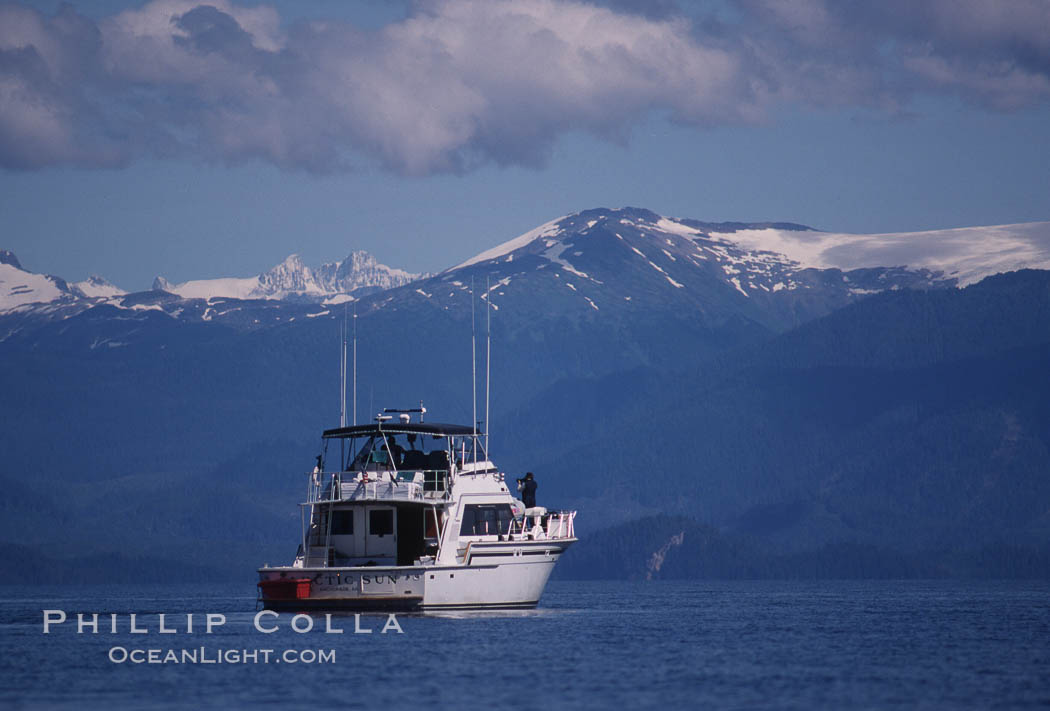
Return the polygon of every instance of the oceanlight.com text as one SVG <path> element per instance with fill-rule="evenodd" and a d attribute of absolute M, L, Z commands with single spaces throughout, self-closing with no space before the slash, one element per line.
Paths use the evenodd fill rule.
<path fill-rule="evenodd" d="M 109 660 L 116 664 L 262 664 L 281 663 L 292 664 L 315 664 L 336 663 L 336 649 L 287 649 L 283 650 L 265 649 L 209 649 L 205 647 L 160 649 L 128 648 L 117 646 L 110 648 L 108 655 Z"/>

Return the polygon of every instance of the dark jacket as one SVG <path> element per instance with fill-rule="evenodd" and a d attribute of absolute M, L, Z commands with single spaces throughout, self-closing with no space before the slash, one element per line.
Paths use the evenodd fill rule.
<path fill-rule="evenodd" d="M 531 508 L 536 506 L 536 495 L 537 483 L 533 480 L 524 480 L 522 486 L 522 501 L 526 508 Z"/>

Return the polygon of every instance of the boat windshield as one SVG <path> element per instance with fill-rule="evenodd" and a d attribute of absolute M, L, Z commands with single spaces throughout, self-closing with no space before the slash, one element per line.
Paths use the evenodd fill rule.
<path fill-rule="evenodd" d="M 384 432 L 348 438 L 349 450 L 343 471 L 412 470 L 447 470 L 449 441 L 447 436 L 416 433 L 403 433 Z"/>

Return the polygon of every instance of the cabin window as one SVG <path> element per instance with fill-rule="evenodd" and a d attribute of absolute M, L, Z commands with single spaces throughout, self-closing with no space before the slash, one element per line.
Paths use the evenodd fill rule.
<path fill-rule="evenodd" d="M 353 510 L 342 510 L 333 512 L 331 530 L 331 535 L 353 535 Z"/>
<path fill-rule="evenodd" d="M 392 509 L 378 509 L 369 511 L 369 534 L 379 536 L 394 534 L 394 513 Z"/>
<path fill-rule="evenodd" d="M 513 515 L 510 504 L 470 504 L 465 506 L 461 526 L 460 535 L 508 535 Z"/>

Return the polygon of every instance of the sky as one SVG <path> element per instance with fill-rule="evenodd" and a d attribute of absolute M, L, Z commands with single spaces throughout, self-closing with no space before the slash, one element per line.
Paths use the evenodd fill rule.
<path fill-rule="evenodd" d="M 15 251 L 25 268 L 76 281 L 96 273 L 129 290 L 147 289 L 158 274 L 172 281 L 258 274 L 295 252 L 313 267 L 364 248 L 386 264 L 414 271 L 439 271 L 560 215 L 595 207 L 641 206 L 669 216 L 707 220 L 792 221 L 835 232 L 881 233 L 1050 220 L 1050 0 L 674 0 L 582 2 L 563 0 L 459 0 L 279 2 L 168 0 L 142 2 L 0 3 L 0 247 Z"/>

